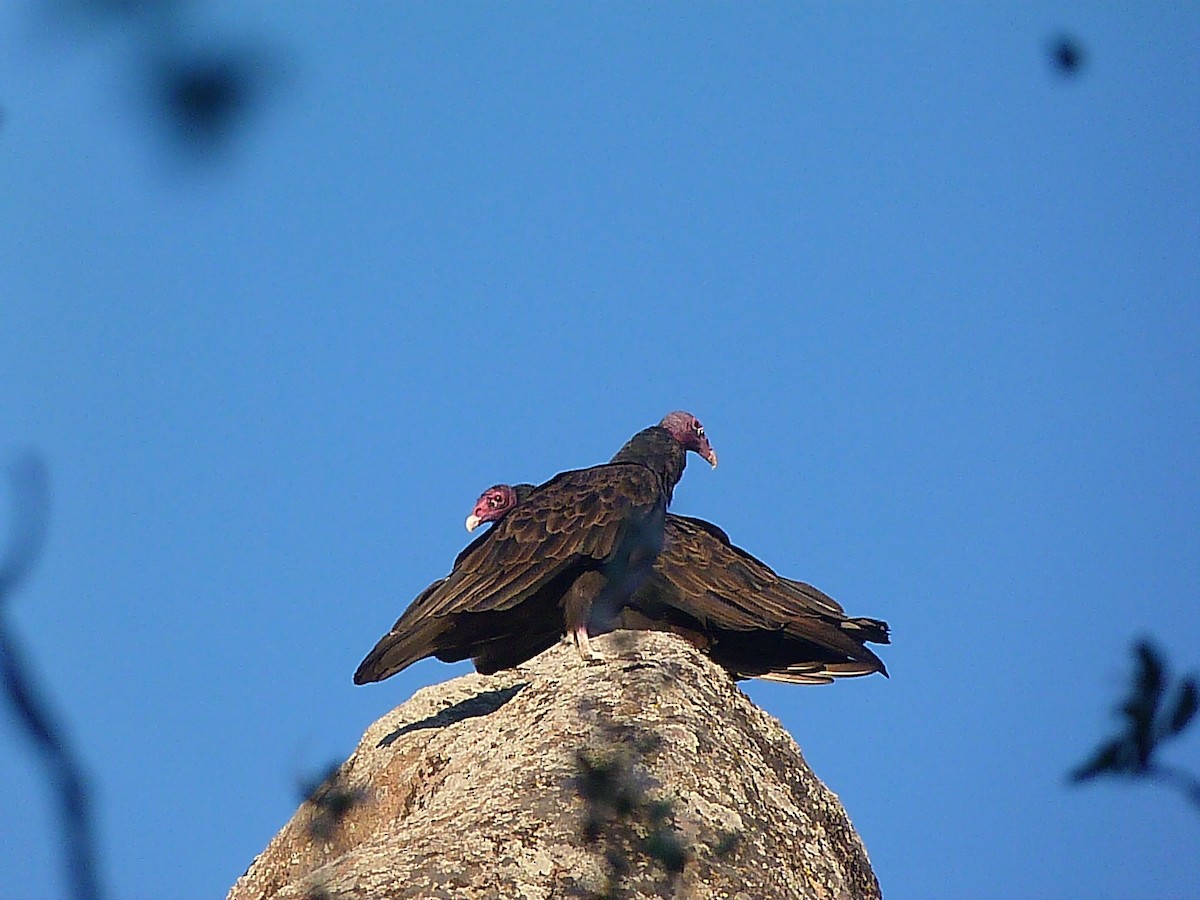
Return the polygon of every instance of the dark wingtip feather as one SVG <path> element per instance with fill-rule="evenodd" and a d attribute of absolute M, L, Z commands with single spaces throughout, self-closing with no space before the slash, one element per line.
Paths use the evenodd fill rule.
<path fill-rule="evenodd" d="M 354 685 L 361 685 L 382 680 L 374 674 L 368 666 L 368 660 L 364 660 L 355 672 L 353 678 Z"/>
<path fill-rule="evenodd" d="M 373 650 L 359 666 L 353 675 L 353 684 L 360 685 L 378 682 L 383 680 L 399 669 L 390 669 L 382 665 L 377 653 Z"/>
<path fill-rule="evenodd" d="M 867 617 L 856 617 L 847 619 L 841 624 L 842 629 L 855 635 L 857 639 L 870 643 L 885 644 L 890 644 L 890 626 L 885 621 Z"/>
<path fill-rule="evenodd" d="M 379 682 L 391 677 L 419 660 L 435 653 L 432 635 L 424 629 L 401 633 L 391 632 L 383 637 L 362 661 L 355 672 L 353 680 L 356 685 Z"/>

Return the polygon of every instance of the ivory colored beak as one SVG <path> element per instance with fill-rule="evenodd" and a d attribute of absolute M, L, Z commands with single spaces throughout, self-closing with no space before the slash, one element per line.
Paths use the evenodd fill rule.
<path fill-rule="evenodd" d="M 718 459 L 717 455 L 715 451 L 710 449 L 709 454 L 706 458 L 708 462 L 710 462 L 712 468 L 716 470 L 718 463 Z"/>
<path fill-rule="evenodd" d="M 473 513 L 466 518 L 465 526 L 468 532 L 472 532 L 481 524 L 482 520 L 479 516 Z"/>

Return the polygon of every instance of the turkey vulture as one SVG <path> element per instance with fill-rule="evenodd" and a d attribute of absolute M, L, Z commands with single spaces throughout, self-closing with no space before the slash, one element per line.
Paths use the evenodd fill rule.
<path fill-rule="evenodd" d="M 683 474 L 689 449 L 716 466 L 717 458 L 698 418 L 680 410 L 633 436 L 609 463 L 559 474 L 529 491 L 525 501 L 460 553 L 449 575 L 426 588 L 361 663 L 353 678 L 357 685 L 384 679 L 431 654 L 446 662 L 478 657 L 477 669 L 485 674 L 526 661 L 549 645 L 526 649 L 521 636 L 540 628 L 554 635 L 551 644 L 565 631 L 570 633 L 584 658 L 593 658 L 586 631 L 593 610 L 618 610 L 649 576 L 663 541 L 664 517 L 674 489 Z"/>
<path fill-rule="evenodd" d="M 888 624 L 877 619 L 848 617 L 838 603 L 809 584 L 783 578 L 749 553 L 733 545 L 724 530 L 704 520 L 667 513 L 664 542 L 650 579 L 616 612 L 604 620 L 602 610 L 595 610 L 590 625 L 593 632 L 620 628 L 673 631 L 693 643 L 738 678 L 755 677 L 791 683 L 827 683 L 836 678 L 887 672 L 883 663 L 864 643 L 890 643 Z M 550 629 L 536 626 L 497 645 L 483 645 L 476 655 L 476 664 L 491 670 L 510 666 L 514 657 L 530 658 L 529 647 L 548 648 L 559 636 Z M 530 495 L 533 485 L 498 485 L 484 491 L 467 521 L 468 530 L 487 521 L 500 521 Z"/>

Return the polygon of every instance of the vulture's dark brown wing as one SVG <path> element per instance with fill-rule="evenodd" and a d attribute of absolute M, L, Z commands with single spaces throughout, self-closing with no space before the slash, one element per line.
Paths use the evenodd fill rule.
<path fill-rule="evenodd" d="M 711 656 L 736 674 L 794 682 L 824 682 L 832 678 L 886 671 L 883 662 L 862 642 L 887 642 L 887 624 L 873 619 L 850 619 L 836 601 L 809 585 L 780 577 L 769 566 L 732 544 L 725 532 L 711 523 L 688 517 L 667 515 L 664 546 L 655 563 L 653 579 L 639 593 L 634 602 L 652 617 L 681 611 L 699 621 L 711 640 Z"/>
<path fill-rule="evenodd" d="M 630 565 L 649 565 L 661 545 L 666 502 L 660 476 L 643 464 L 621 462 L 561 473 L 534 490 L 524 501 L 460 554 L 450 575 L 426 588 L 367 656 L 355 674 L 355 683 L 378 681 L 429 655 L 449 660 L 477 655 L 477 650 L 506 634 L 519 633 L 524 620 L 552 619 L 556 635 L 561 633 L 563 619 L 558 603 L 580 576 L 589 571 L 602 571 L 613 584 L 621 583 Z"/>
<path fill-rule="evenodd" d="M 648 523 L 665 515 L 665 502 L 659 481 L 651 469 L 635 464 L 607 464 L 586 469 L 565 472 L 539 487 L 486 535 L 486 539 L 462 556 L 446 582 L 429 598 L 428 613 L 434 615 L 468 612 L 499 611 L 516 606 L 549 583 L 569 573 L 608 566 L 634 550 Z"/>

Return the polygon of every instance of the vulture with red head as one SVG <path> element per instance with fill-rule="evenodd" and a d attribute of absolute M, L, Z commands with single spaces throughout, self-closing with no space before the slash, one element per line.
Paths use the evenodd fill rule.
<path fill-rule="evenodd" d="M 592 634 L 617 628 L 670 631 L 684 636 L 739 679 L 755 677 L 790 683 L 827 683 L 836 678 L 888 673 L 882 661 L 865 643 L 890 643 L 888 623 L 876 619 L 849 617 L 837 602 L 809 584 L 781 577 L 761 561 L 735 545 L 721 528 L 704 520 L 667 513 L 665 518 L 664 544 L 653 565 L 653 573 L 620 609 L 593 608 L 589 625 Z M 524 631 L 507 635 L 505 642 L 480 646 L 474 658 L 481 672 L 513 666 L 516 659 L 530 657 L 554 644 L 560 634 L 536 621 Z M 497 485 L 484 492 L 466 522 L 469 530 L 484 522 L 501 522 L 531 496 L 533 485 Z"/>
<path fill-rule="evenodd" d="M 698 418 L 681 410 L 633 436 L 607 464 L 564 472 L 529 490 L 525 499 L 459 555 L 449 575 L 426 588 L 361 663 L 353 678 L 357 684 L 379 681 L 430 655 L 447 662 L 474 657 L 477 669 L 485 674 L 526 661 L 549 646 L 521 644 L 522 635 L 537 627 L 553 634 L 553 641 L 570 632 L 584 658 L 593 657 L 588 641 L 588 624 L 594 617 L 603 620 L 618 611 L 652 574 L 654 561 L 662 547 L 666 510 L 684 470 L 688 451 L 697 453 L 715 467 L 718 459 Z"/>

